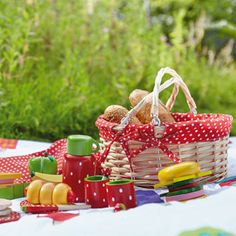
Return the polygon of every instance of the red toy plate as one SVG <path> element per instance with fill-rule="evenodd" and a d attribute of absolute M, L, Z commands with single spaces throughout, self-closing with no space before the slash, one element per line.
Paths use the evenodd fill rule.
<path fill-rule="evenodd" d="M 16 221 L 20 219 L 20 213 L 16 212 L 10 212 L 12 213 L 8 216 L 0 217 L 0 224 L 5 223 L 12 222 Z"/>
<path fill-rule="evenodd" d="M 172 187 L 168 186 L 169 192 L 173 192 L 189 188 L 195 187 L 199 185 L 201 185 L 200 181 L 197 181 L 189 184 L 187 184 L 183 186 L 173 188 L 175 187 Z"/>
<path fill-rule="evenodd" d="M 35 205 L 30 203 L 26 200 L 21 202 L 20 201 L 20 206 L 23 212 L 24 211 L 26 213 L 31 213 L 35 214 L 46 213 L 56 211 L 58 210 L 58 207 L 55 205 L 42 205 L 44 204 Z"/>
<path fill-rule="evenodd" d="M 205 195 L 204 190 L 200 190 L 198 191 L 193 192 L 189 193 L 188 193 L 172 196 L 165 197 L 166 202 L 175 201 L 184 201 L 197 198 Z"/>

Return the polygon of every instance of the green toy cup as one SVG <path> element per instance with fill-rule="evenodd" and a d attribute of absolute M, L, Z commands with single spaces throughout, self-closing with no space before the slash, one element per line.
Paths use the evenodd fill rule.
<path fill-rule="evenodd" d="M 71 155 L 78 156 L 88 156 L 99 151 L 99 143 L 91 137 L 86 135 L 69 135 L 67 139 L 68 144 L 67 145 L 67 153 Z M 93 147 L 95 144 L 96 148 L 94 149 Z"/>

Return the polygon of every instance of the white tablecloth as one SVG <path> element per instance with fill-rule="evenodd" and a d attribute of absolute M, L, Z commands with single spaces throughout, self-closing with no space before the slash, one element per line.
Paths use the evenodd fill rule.
<path fill-rule="evenodd" d="M 0 236 L 5 236 L 38 235 L 43 236 L 52 235 L 63 236 L 67 235 L 90 236 L 120 236 L 124 235 L 131 236 L 141 236 L 145 235 L 150 236 L 175 236 L 184 231 L 197 229 L 203 227 L 211 227 L 218 228 L 236 234 L 236 187 L 233 186 L 224 188 L 220 191 L 205 198 L 191 201 L 184 203 L 174 202 L 168 205 L 160 204 L 150 204 L 117 213 L 113 213 L 112 209 L 86 210 L 80 211 L 80 216 L 74 218 L 70 220 L 60 223 L 52 224 L 52 220 L 47 218 L 39 218 L 35 215 L 27 215 L 22 213 L 22 217 L 19 221 L 0 225 Z M 25 154 L 46 149 L 51 144 L 38 142 L 24 141 L 20 141 L 17 146 L 17 150 L 8 150 L 0 152 L 0 157 Z M 231 138 L 232 143 L 229 150 L 229 176 L 236 175 L 236 138 Z M 20 212 L 19 203 L 21 199 L 17 199 L 13 201 L 13 209 Z"/>

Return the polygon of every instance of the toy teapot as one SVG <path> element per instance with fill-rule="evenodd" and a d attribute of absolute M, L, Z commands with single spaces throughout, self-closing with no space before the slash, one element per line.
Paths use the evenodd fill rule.
<path fill-rule="evenodd" d="M 99 143 L 89 136 L 83 135 L 70 135 L 67 139 L 67 152 L 64 156 L 64 160 L 62 173 L 63 177 L 63 182 L 69 185 L 72 189 L 75 194 L 75 202 L 84 202 L 85 198 L 84 189 L 84 181 L 85 177 L 90 176 L 95 174 L 95 168 L 96 164 L 95 161 L 94 153 L 98 152 L 99 148 Z"/>

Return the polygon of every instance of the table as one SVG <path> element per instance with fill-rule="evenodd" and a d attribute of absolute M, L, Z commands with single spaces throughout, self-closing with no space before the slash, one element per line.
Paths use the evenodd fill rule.
<path fill-rule="evenodd" d="M 52 235 L 63 236 L 67 235 L 90 236 L 120 236 L 124 235 L 131 236 L 133 235 L 138 236 L 148 235 L 149 236 L 175 236 L 184 231 L 197 229 L 205 226 L 217 228 L 236 234 L 236 203 L 236 187 L 232 186 L 223 188 L 215 194 L 212 194 L 206 198 L 190 201 L 185 203 L 175 202 L 167 205 L 161 204 L 149 204 L 125 211 L 114 213 L 110 208 L 94 210 L 93 209 L 80 211 L 80 216 L 74 218 L 65 222 L 61 223 L 52 224 L 52 220 L 47 218 L 38 218 L 37 215 L 30 215 L 22 214 L 22 218 L 19 221 L 0 225 L 0 236 L 26 235 L 43 236 Z M 19 141 L 18 145 L 16 150 L 7 150 L 0 153 L 0 157 L 25 154 L 46 149 L 50 144 L 46 143 L 27 141 Z M 229 150 L 229 169 L 228 176 L 236 175 L 236 137 L 231 138 L 232 143 Z M 13 200 L 13 209 L 20 212 L 19 203 L 22 199 Z M 208 184 L 208 192 L 214 191 Z"/>

